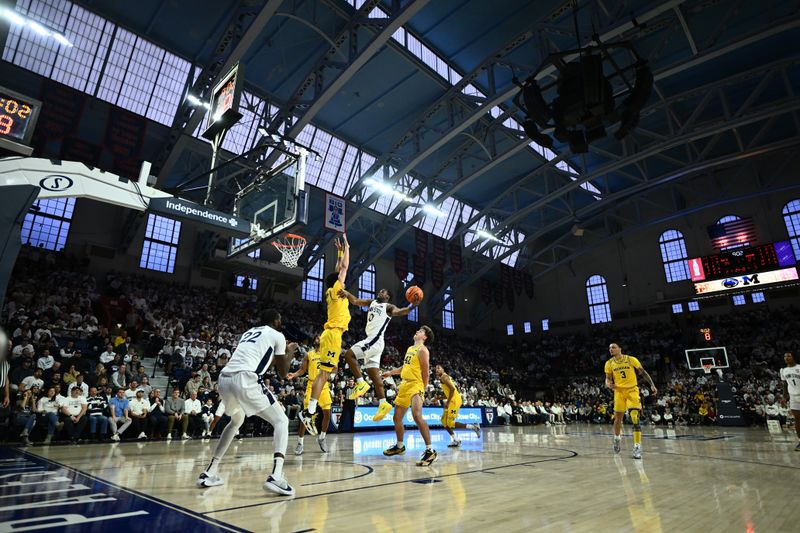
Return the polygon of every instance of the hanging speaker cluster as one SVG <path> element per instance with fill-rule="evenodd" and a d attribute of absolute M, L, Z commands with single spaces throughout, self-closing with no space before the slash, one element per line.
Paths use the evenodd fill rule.
<path fill-rule="evenodd" d="M 653 87 L 653 75 L 646 60 L 640 58 L 629 41 L 610 44 L 599 44 L 552 54 L 545 59 L 536 72 L 522 82 L 515 81 L 521 90 L 514 100 L 527 116 L 523 123 L 524 131 L 532 140 L 545 147 L 552 148 L 555 140 L 568 145 L 573 153 L 586 153 L 590 143 L 607 135 L 607 128 L 617 127 L 614 136 L 622 140 L 638 123 L 640 111 L 648 100 Z M 542 87 L 537 80 L 538 73 L 551 65 L 558 71 L 557 79 Z"/>

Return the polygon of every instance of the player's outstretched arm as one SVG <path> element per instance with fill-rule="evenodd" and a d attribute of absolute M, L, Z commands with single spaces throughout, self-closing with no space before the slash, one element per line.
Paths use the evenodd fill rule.
<path fill-rule="evenodd" d="M 400 375 L 402 368 L 393 368 L 393 369 L 383 372 L 382 375 L 383 378 L 387 378 L 394 375 Z"/>
<path fill-rule="evenodd" d="M 410 304 L 404 308 L 399 308 L 391 304 L 387 305 L 387 313 L 392 317 L 401 317 L 409 315 L 414 308 L 414 304 Z"/>
<path fill-rule="evenodd" d="M 642 367 L 636 369 L 639 374 L 648 382 L 651 389 L 652 394 L 657 394 L 657 389 L 651 377 L 647 371 Z"/>
<path fill-rule="evenodd" d="M 286 379 L 293 379 L 301 376 L 305 374 L 308 368 L 308 355 L 306 354 L 300 366 L 296 372 L 290 373 L 287 374 Z"/>
<path fill-rule="evenodd" d="M 298 347 L 297 343 L 293 342 L 287 345 L 286 353 L 282 354 L 276 354 L 274 359 L 275 363 L 275 367 L 279 377 L 283 379 L 287 378 L 289 367 L 289 362 L 294 356 Z"/>
<path fill-rule="evenodd" d="M 338 279 L 342 285 L 344 285 L 348 268 L 349 268 L 350 246 L 345 233 L 343 233 L 342 236 L 343 243 L 342 246 L 343 254 L 340 263 L 340 268 L 338 272 Z"/>
<path fill-rule="evenodd" d="M 346 290 L 343 289 L 338 292 L 338 296 L 342 298 L 347 298 L 350 304 L 361 307 L 365 307 L 371 304 L 372 300 L 367 300 L 358 298 Z"/>

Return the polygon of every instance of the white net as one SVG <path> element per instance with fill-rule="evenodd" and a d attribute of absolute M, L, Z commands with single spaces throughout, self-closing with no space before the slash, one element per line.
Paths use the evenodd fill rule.
<path fill-rule="evenodd" d="M 272 242 L 272 245 L 281 252 L 281 258 L 280 263 L 285 266 L 290 268 L 294 268 L 298 266 L 298 261 L 302 254 L 306 246 L 306 239 L 301 236 L 293 234 L 287 234 L 281 238 Z"/>

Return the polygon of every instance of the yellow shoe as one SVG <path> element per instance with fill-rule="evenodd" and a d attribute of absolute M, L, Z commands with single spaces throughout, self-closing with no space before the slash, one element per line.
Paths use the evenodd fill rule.
<path fill-rule="evenodd" d="M 379 406 L 376 414 L 374 415 L 372 420 L 376 422 L 382 420 L 392 409 L 392 405 L 387 402 L 382 402 Z"/>
<path fill-rule="evenodd" d="M 362 381 L 357 383 L 353 392 L 348 398 L 350 400 L 354 400 L 362 396 L 370 389 L 370 385 L 366 381 Z"/>

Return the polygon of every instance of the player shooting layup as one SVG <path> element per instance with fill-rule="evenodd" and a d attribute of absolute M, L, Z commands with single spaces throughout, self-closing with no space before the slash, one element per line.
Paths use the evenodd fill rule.
<path fill-rule="evenodd" d="M 317 436 L 318 432 L 316 425 L 318 401 L 323 390 L 329 380 L 330 373 L 334 371 L 338 366 L 341 350 L 343 332 L 347 331 L 350 319 L 348 300 L 338 294 L 343 290 L 349 263 L 350 247 L 345 234 L 342 234 L 343 243 L 336 239 L 335 243 L 338 252 L 336 271 L 325 278 L 326 286 L 325 298 L 327 306 L 327 321 L 324 326 L 324 330 L 320 337 L 320 346 L 319 351 L 320 357 L 319 372 L 313 383 L 311 397 L 306 408 L 299 415 L 309 434 Z"/>
<path fill-rule="evenodd" d="M 643 368 L 637 358 L 627 355 L 623 355 L 620 346 L 613 342 L 609 347 L 609 351 L 612 356 L 605 364 L 606 386 L 614 391 L 614 453 L 620 452 L 622 418 L 627 410 L 630 410 L 630 416 L 633 427 L 634 445 L 633 458 L 641 460 L 641 433 L 639 423 L 639 416 L 641 409 L 641 403 L 636 375 L 638 371 L 649 383 L 653 395 L 657 394 L 657 390 L 650 376 Z"/>
<path fill-rule="evenodd" d="M 281 316 L 276 310 L 270 309 L 264 312 L 263 320 L 268 325 L 252 328 L 243 334 L 230 360 L 220 374 L 218 383 L 220 395 L 230 413 L 231 421 L 222 432 L 209 465 L 197 480 L 198 487 L 208 487 L 221 485 L 225 482 L 218 474 L 218 466 L 238 430 L 247 416 L 257 415 L 274 426 L 274 464 L 272 473 L 263 484 L 263 489 L 282 495 L 293 495 L 295 491 L 284 477 L 282 471 L 288 439 L 288 418 L 283 407 L 264 382 L 263 375 L 274 360 L 279 377 L 286 378 L 289 362 L 297 349 L 297 343 L 290 343 L 287 350 L 285 337 L 281 332 Z"/>
<path fill-rule="evenodd" d="M 798 438 L 798 443 L 794 449 L 800 452 L 800 366 L 796 365 L 792 352 L 786 352 L 783 357 L 787 366 L 780 370 L 780 376 L 784 386 L 784 391 L 789 397 L 789 407 L 793 415 L 794 419 L 796 434 Z"/>
<path fill-rule="evenodd" d="M 349 399 L 354 400 L 368 391 L 370 387 L 364 380 L 357 359 L 364 361 L 364 367 L 375 388 L 375 394 L 379 401 L 378 412 L 373 416 L 373 421 L 382 420 L 393 407 L 386 401 L 382 378 L 379 370 L 381 356 L 385 347 L 384 334 L 389 323 L 393 317 L 407 316 L 414 309 L 414 303 L 404 308 L 399 308 L 387 302 L 391 299 L 391 292 L 387 289 L 380 289 L 376 300 L 366 300 L 357 298 L 345 290 L 340 291 L 339 295 L 347 298 L 350 304 L 362 307 L 369 306 L 365 330 L 366 338 L 356 343 L 348 349 L 345 355 L 346 360 L 358 383 Z"/>

